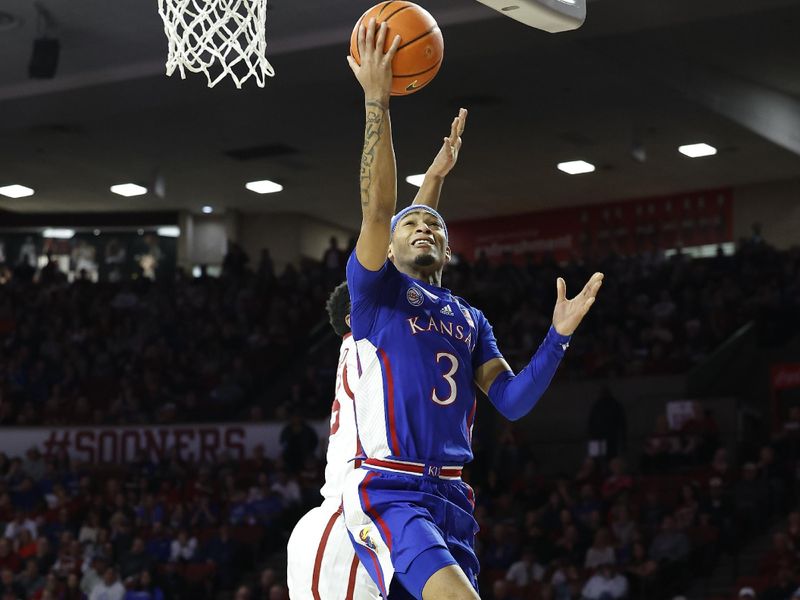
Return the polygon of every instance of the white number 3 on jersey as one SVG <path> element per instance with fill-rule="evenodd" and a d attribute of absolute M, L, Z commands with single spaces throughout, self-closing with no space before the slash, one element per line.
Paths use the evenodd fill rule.
<path fill-rule="evenodd" d="M 453 377 L 457 370 L 459 365 L 458 358 L 450 353 L 441 352 L 436 354 L 436 361 L 438 365 L 444 357 L 450 361 L 449 370 L 442 375 L 449 386 L 449 395 L 444 399 L 439 398 L 435 386 L 432 392 L 431 401 L 443 406 L 452 404 L 456 400 L 457 394 L 457 388 L 456 383 Z"/>

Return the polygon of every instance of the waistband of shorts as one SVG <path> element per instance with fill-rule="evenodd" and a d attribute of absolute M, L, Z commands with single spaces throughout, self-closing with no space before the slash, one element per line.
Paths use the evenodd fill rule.
<path fill-rule="evenodd" d="M 367 458 L 361 465 L 367 468 L 385 471 L 402 473 L 422 477 L 428 477 L 449 480 L 460 480 L 463 468 L 462 466 L 450 465 L 444 465 L 432 463 L 415 462 L 393 459 L 385 459 Z"/>

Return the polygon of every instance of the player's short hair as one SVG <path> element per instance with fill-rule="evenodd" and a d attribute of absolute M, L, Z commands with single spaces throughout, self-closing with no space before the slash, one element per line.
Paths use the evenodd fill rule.
<path fill-rule="evenodd" d="M 350 328 L 346 323 L 345 318 L 350 312 L 350 301 L 349 290 L 346 282 L 341 282 L 332 292 L 327 300 L 326 307 L 329 317 L 329 321 L 336 334 L 341 337 L 350 332 Z"/>

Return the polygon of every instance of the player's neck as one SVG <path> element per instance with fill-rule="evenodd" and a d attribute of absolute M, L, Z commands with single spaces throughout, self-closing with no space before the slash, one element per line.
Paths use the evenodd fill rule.
<path fill-rule="evenodd" d="M 402 267 L 398 266 L 398 270 L 404 274 L 412 278 L 437 287 L 441 287 L 441 278 L 442 272 L 440 269 L 433 272 L 423 269 L 417 269 L 406 267 Z"/>

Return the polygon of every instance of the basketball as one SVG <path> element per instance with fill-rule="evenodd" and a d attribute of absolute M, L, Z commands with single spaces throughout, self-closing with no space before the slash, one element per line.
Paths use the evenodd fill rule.
<path fill-rule="evenodd" d="M 392 61 L 393 81 L 391 95 L 407 95 L 418 91 L 424 87 L 435 77 L 442 63 L 444 47 L 443 37 L 437 23 L 430 13 L 418 5 L 404 0 L 387 0 L 372 7 L 363 14 L 354 27 L 350 42 L 350 54 L 359 65 L 360 57 L 357 42 L 358 31 L 361 24 L 366 25 L 373 16 L 378 26 L 385 21 L 388 28 L 384 50 L 388 50 L 395 35 L 401 35 L 401 43 Z"/>

